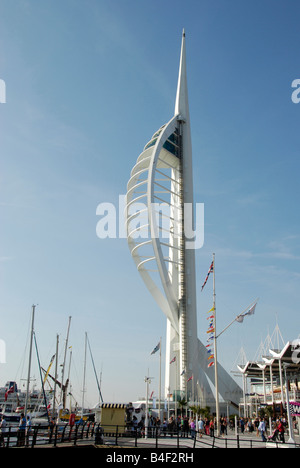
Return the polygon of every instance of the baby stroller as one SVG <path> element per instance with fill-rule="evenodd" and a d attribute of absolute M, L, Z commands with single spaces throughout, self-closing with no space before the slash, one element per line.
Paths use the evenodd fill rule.
<path fill-rule="evenodd" d="M 271 441 L 276 441 L 278 438 L 279 431 L 278 431 L 277 427 L 276 427 L 273 432 L 272 435 L 271 434 L 268 438 L 269 441 L 273 440 Z"/>

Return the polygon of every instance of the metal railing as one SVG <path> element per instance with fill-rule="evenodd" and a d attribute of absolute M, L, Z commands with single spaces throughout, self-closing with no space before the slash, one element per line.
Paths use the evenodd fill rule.
<path fill-rule="evenodd" d="M 144 428 L 135 428 L 121 425 L 105 426 L 103 427 L 92 422 L 86 422 L 83 424 L 76 424 L 72 426 L 64 423 L 52 426 L 46 425 L 40 425 L 32 426 L 29 432 L 21 431 L 16 427 L 11 427 L 7 428 L 6 432 L 2 432 L 0 440 L 0 448 L 26 447 L 28 448 L 56 446 L 60 444 L 92 446 L 163 449 L 166 448 L 192 450 L 200 448 L 265 448 L 267 443 L 258 438 L 244 434 L 235 436 L 234 432 L 230 430 L 228 432 L 229 436 L 221 437 L 217 437 L 214 435 L 204 435 L 200 438 L 199 433 L 183 432 L 180 430 L 163 430 L 163 428 L 154 426 L 149 426 L 146 437 Z M 278 441 L 267 441 L 273 447 L 280 448 L 283 444 Z M 300 444 L 296 443 L 291 445 L 300 449 Z M 292 444 L 284 443 L 286 447 Z"/>
<path fill-rule="evenodd" d="M 76 446 L 80 440 L 87 439 L 94 445 L 95 424 L 90 422 L 86 422 L 83 424 L 70 425 L 66 423 L 58 424 L 50 426 L 51 425 L 44 425 L 40 424 L 32 426 L 29 431 L 25 430 L 21 430 L 17 427 L 11 426 L 1 433 L 0 438 L 0 448 L 24 447 L 33 448 L 37 446 L 48 445 L 56 446 L 57 444 L 68 443 Z"/>
<path fill-rule="evenodd" d="M 180 430 L 169 431 L 168 428 L 165 432 L 161 427 L 151 426 L 148 427 L 147 435 L 145 438 L 145 429 L 133 428 L 129 428 L 125 426 L 104 426 L 106 427 L 97 426 L 99 444 L 111 447 L 116 446 L 121 447 L 148 448 L 161 449 L 165 448 L 184 449 L 213 448 L 266 448 L 266 443 L 275 448 L 286 447 L 290 446 L 300 448 L 300 443 L 290 444 L 287 443 L 283 444 L 278 440 L 274 441 L 267 439 L 267 441 L 263 441 L 260 436 L 256 437 L 250 434 L 236 435 L 234 431 L 228 430 L 232 433 L 228 436 L 220 437 L 213 435 L 204 435 L 200 437 L 199 433 L 183 432 Z"/>

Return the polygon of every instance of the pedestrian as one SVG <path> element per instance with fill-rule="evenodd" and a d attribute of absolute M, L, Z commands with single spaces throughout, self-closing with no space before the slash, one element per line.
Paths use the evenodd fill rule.
<path fill-rule="evenodd" d="M 204 433 L 204 423 L 203 419 L 200 418 L 198 422 L 198 428 L 199 434 L 199 438 L 203 438 L 202 437 Z"/>
<path fill-rule="evenodd" d="M 196 427 L 195 420 L 193 419 L 191 419 L 190 424 L 191 438 L 194 439 L 196 435 Z"/>
<path fill-rule="evenodd" d="M 27 416 L 26 427 L 26 445 L 30 444 L 29 443 L 29 435 L 30 437 L 32 423 L 29 415 Z"/>
<path fill-rule="evenodd" d="M 224 437 L 225 435 L 225 418 L 221 418 L 220 421 L 221 436 Z"/>
<path fill-rule="evenodd" d="M 245 423 L 243 418 L 240 419 L 240 424 L 241 432 L 243 435 L 245 428 Z"/>
<path fill-rule="evenodd" d="M 261 417 L 258 429 L 259 433 L 260 431 L 261 437 L 263 442 L 267 442 L 265 441 L 267 440 L 265 436 L 266 426 L 264 421 Z"/>
<path fill-rule="evenodd" d="M 260 419 L 256 418 L 254 424 L 256 431 L 256 435 L 259 436 L 259 432 L 258 430 L 259 424 L 259 420 Z"/>
<path fill-rule="evenodd" d="M 214 437 L 214 422 L 212 418 L 209 424 L 209 431 L 210 431 L 209 433 L 210 437 Z"/>
<path fill-rule="evenodd" d="M 7 431 L 6 425 L 7 425 L 6 421 L 3 415 L 1 415 L 0 426 L 0 446 L 1 444 L 4 448 L 5 446 L 5 434 Z"/>
<path fill-rule="evenodd" d="M 24 413 L 21 413 L 17 437 L 17 446 L 21 446 L 24 445 L 25 441 L 26 422 L 26 419 Z"/>
<path fill-rule="evenodd" d="M 277 427 L 279 434 L 280 441 L 284 444 L 285 442 L 284 432 L 285 432 L 284 426 L 281 420 L 280 420 Z"/>

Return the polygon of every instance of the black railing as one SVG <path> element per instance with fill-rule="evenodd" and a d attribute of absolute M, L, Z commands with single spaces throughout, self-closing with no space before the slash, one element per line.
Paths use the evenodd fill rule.
<path fill-rule="evenodd" d="M 122 447 L 151 448 L 160 449 L 173 447 L 175 449 L 185 448 L 188 449 L 195 449 L 203 447 L 210 448 L 266 448 L 266 442 L 262 440 L 260 436 L 256 437 L 250 434 L 236 435 L 233 431 L 229 436 L 221 437 L 206 435 L 201 436 L 198 432 L 193 433 L 189 432 L 188 433 L 177 430 L 172 431 L 168 430 L 164 431 L 162 427 L 149 426 L 147 433 L 145 435 L 145 428 L 130 428 L 123 426 L 100 426 L 98 430 L 101 432 L 101 444 L 111 447 L 116 446 Z M 300 448 L 300 443 L 291 444 L 287 443 L 283 444 L 279 440 L 273 441 L 267 439 L 267 443 L 274 448 L 279 448 L 283 446 L 288 447 L 288 446 Z"/>
<path fill-rule="evenodd" d="M 41 424 L 32 426 L 29 431 L 18 430 L 18 427 L 11 426 L 1 433 L 0 440 L 0 448 L 23 447 L 33 448 L 37 446 L 48 445 L 56 446 L 57 444 L 66 443 L 76 445 L 81 440 L 86 439 L 94 445 L 94 438 L 95 424 L 90 422 L 86 422 L 83 424 L 76 424 L 71 426 L 65 423 L 53 425 L 43 425 Z"/>
<path fill-rule="evenodd" d="M 51 446 L 55 447 L 59 444 L 65 444 L 71 446 L 81 445 L 86 446 L 124 447 L 162 449 L 171 447 L 174 449 L 197 449 L 202 447 L 211 448 L 265 448 L 267 444 L 260 439 L 246 434 L 234 436 L 234 432 L 228 436 L 224 437 L 220 437 L 205 435 L 200 437 L 200 433 L 182 432 L 179 429 L 174 431 L 155 426 L 150 426 L 146 432 L 144 428 L 132 427 L 117 425 L 109 426 L 108 425 L 102 426 L 89 421 L 82 424 L 76 424 L 72 426 L 66 423 L 51 425 L 36 425 L 31 428 L 29 432 L 21 431 L 16 427 L 9 427 L 6 431 L 1 433 L 0 442 L 0 448 L 21 447 L 31 448 L 45 446 Z M 280 448 L 283 444 L 279 441 L 269 442 L 273 447 Z M 300 448 L 300 444 L 296 443 L 291 446 Z M 287 443 L 284 446 L 292 445 Z"/>

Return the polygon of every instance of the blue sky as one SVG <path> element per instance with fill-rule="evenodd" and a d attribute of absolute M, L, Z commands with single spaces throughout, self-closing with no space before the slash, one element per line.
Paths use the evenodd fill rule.
<path fill-rule="evenodd" d="M 212 282 L 200 291 L 214 251 L 216 255 L 216 276 L 218 325 L 221 330 L 256 297 L 260 298 L 255 316 L 232 326 L 220 340 L 219 360 L 228 370 L 232 368 L 242 345 L 248 358 L 253 359 L 261 341 L 278 324 L 285 340 L 292 340 L 299 335 L 300 228 L 299 217 L 299 140 L 300 106 L 291 101 L 291 82 L 300 77 L 299 43 L 300 39 L 299 20 L 300 6 L 298 1 L 191 0 L 181 1 L 107 0 L 2 0 L 0 4 L 0 78 L 6 82 L 6 104 L 0 104 L 0 338 L 6 342 L 6 364 L 0 364 L 0 383 L 26 377 L 28 332 L 32 303 L 38 304 L 35 327 L 42 365 L 47 366 L 55 349 L 56 333 L 60 335 L 61 361 L 69 314 L 72 318 L 69 343 L 73 348 L 72 386 L 80 403 L 83 371 L 84 331 L 88 333 L 98 373 L 102 370 L 102 393 L 106 401 L 129 401 L 145 394 L 144 378 L 148 371 L 154 377 L 152 388 L 158 395 L 158 356 L 149 356 L 160 337 L 165 337 L 165 320 L 136 271 L 125 239 L 99 239 L 96 235 L 96 207 L 103 202 L 117 203 L 120 194 L 125 194 L 130 171 L 145 144 L 156 130 L 173 116 L 182 29 L 186 32 L 188 78 L 193 149 L 195 201 L 205 204 L 205 244 L 196 252 L 198 295 L 198 334 L 205 340 L 206 314 L 212 303 Z M 88 361 L 88 403 L 97 402 L 97 389 L 91 365 Z M 33 372 L 38 384 L 38 372 L 34 366 Z"/>

